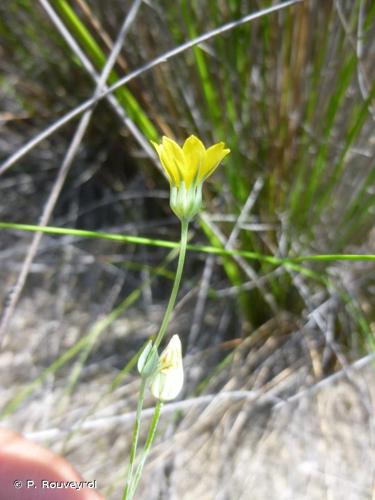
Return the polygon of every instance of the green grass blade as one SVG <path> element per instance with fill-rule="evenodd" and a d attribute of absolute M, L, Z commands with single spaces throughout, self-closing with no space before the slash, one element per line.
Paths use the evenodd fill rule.
<path fill-rule="evenodd" d="M 312 261 L 322 262 L 337 261 L 371 261 L 375 260 L 375 255 L 371 254 L 334 254 L 306 255 L 284 258 L 275 257 L 255 252 L 224 249 L 221 247 L 202 245 L 195 245 L 189 244 L 187 248 L 193 251 L 221 256 L 240 256 L 252 260 L 257 260 L 276 265 L 282 265 L 291 266 L 299 262 Z M 179 248 L 179 242 L 175 242 L 164 240 L 134 236 L 91 231 L 76 229 L 71 229 L 48 226 L 43 227 L 34 225 L 0 222 L 0 229 L 9 229 L 33 232 L 41 232 L 46 234 L 67 235 L 88 238 L 96 238 L 110 240 L 125 243 L 170 248 Z"/>
<path fill-rule="evenodd" d="M 103 68 L 106 62 L 106 56 L 100 47 L 92 36 L 87 28 L 71 7 L 66 0 L 56 0 L 55 5 L 66 22 L 80 45 L 86 50 L 87 54 L 94 64 L 99 70 Z M 131 119 L 135 122 L 148 138 L 153 140 L 157 140 L 159 135 L 153 124 L 148 117 L 137 100 L 133 95 L 125 86 L 116 91 L 116 95 L 118 99 Z M 119 78 L 116 72 L 112 71 L 107 79 L 110 85 L 114 84 Z"/>

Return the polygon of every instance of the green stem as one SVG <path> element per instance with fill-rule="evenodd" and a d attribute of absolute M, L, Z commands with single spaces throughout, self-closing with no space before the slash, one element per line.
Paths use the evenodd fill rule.
<path fill-rule="evenodd" d="M 153 344 L 157 350 L 163 338 L 169 323 L 171 316 L 175 303 L 180 284 L 183 269 L 185 260 L 187 244 L 188 228 L 188 221 L 182 219 L 181 224 L 181 231 L 180 250 L 178 263 L 174 282 L 170 297 L 163 319 L 160 329 L 156 338 Z"/>
<path fill-rule="evenodd" d="M 133 429 L 132 442 L 129 461 L 126 484 L 124 490 L 122 500 L 126 500 L 130 499 L 132 479 L 136 454 L 139 435 L 140 428 L 141 416 L 145 393 L 146 379 L 142 377 L 142 380 L 137 404 L 136 417 Z"/>
<path fill-rule="evenodd" d="M 132 499 L 142 473 L 143 467 L 155 436 L 156 429 L 160 414 L 162 403 L 159 401 L 156 406 L 153 418 L 145 446 L 140 462 L 136 470 L 135 478 L 133 480 L 133 474 L 140 428 L 141 416 L 147 379 L 146 377 L 142 377 L 142 382 L 137 404 L 136 418 L 133 430 L 132 442 L 126 483 L 123 494 L 122 500 L 130 500 Z M 178 263 L 173 286 L 168 304 L 163 319 L 161 326 L 153 345 L 157 350 L 161 342 L 167 329 L 176 300 L 181 280 L 185 260 L 187 244 L 188 230 L 188 220 L 181 220 L 181 236 Z"/>
<path fill-rule="evenodd" d="M 155 437 L 157 427 L 160 416 L 161 411 L 163 404 L 163 402 L 159 400 L 155 408 L 152 421 L 150 427 L 145 446 L 141 456 L 140 462 L 136 470 L 135 476 L 130 488 L 130 494 L 127 500 L 131 500 L 134 495 L 140 479 L 142 474 L 143 469 L 148 456 Z"/>

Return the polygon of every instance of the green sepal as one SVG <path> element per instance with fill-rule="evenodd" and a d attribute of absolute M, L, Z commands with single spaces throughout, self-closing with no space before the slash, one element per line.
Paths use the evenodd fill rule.
<path fill-rule="evenodd" d="M 153 344 L 152 340 L 149 340 L 145 346 L 143 350 L 138 359 L 137 366 L 139 372 L 142 377 L 147 379 L 153 375 L 158 367 L 159 359 L 158 353 L 156 348 Z"/>
<path fill-rule="evenodd" d="M 182 220 L 189 221 L 199 213 L 202 207 L 202 183 L 194 182 L 187 188 L 184 181 L 181 181 L 179 187 L 171 185 L 170 198 L 170 205 L 174 213 Z"/>

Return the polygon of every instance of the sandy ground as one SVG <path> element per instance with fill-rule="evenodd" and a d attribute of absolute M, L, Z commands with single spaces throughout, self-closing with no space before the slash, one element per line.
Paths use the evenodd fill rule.
<path fill-rule="evenodd" d="M 313 345 L 315 331 L 310 329 L 238 352 L 232 363 L 212 378 L 199 398 L 192 392 L 208 370 L 207 359 L 201 353 L 188 354 L 185 363 L 187 384 L 182 400 L 164 408 L 156 444 L 146 467 L 137 498 L 151 500 L 321 500 L 366 500 L 374 497 L 375 442 L 374 425 L 375 372 L 373 363 L 362 363 L 332 375 L 316 376 L 305 345 Z M 110 384 L 135 351 L 154 330 L 162 315 L 162 306 L 155 304 L 143 309 L 145 298 L 127 310 L 107 328 L 98 333 L 98 327 L 120 295 L 125 298 L 126 293 L 116 269 L 104 263 L 100 265 L 85 251 L 45 238 L 46 251 L 35 263 L 22 299 L 16 311 L 4 349 L 0 355 L 0 401 L 3 408 L 43 373 L 43 381 L 8 415 L 3 418 L 2 425 L 17 431 L 67 457 L 87 480 L 95 479 L 108 500 L 119 500 L 125 475 L 139 377 L 132 371 L 113 392 L 109 390 Z M 67 391 L 78 366 L 72 361 L 48 373 L 43 372 L 63 353 L 90 332 L 93 351 L 85 362 L 73 391 Z M 180 311 L 170 329 L 182 333 L 190 320 L 189 312 Z M 15 276 L 17 266 L 2 266 L 2 281 L 8 285 Z M 207 315 L 207 325 L 216 323 L 214 311 Z M 282 329 L 282 321 L 275 321 L 274 329 Z M 148 395 L 145 408 L 152 406 L 153 402 Z M 19 249 L 27 235 L 16 241 Z M 149 422 L 150 412 L 146 412 L 144 423 Z"/>

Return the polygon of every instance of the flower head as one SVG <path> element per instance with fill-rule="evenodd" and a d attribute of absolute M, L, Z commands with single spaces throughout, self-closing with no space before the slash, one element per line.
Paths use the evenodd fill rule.
<path fill-rule="evenodd" d="M 160 160 L 170 182 L 174 186 L 179 187 L 183 180 L 187 189 L 194 181 L 201 183 L 212 174 L 222 160 L 231 151 L 225 148 L 224 142 L 220 142 L 206 149 L 202 142 L 196 136 L 192 135 L 185 140 L 182 148 L 174 141 L 168 137 L 164 136 L 161 144 L 152 142 L 159 156 Z"/>
<path fill-rule="evenodd" d="M 150 386 L 151 391 L 154 397 L 162 401 L 172 400 L 177 397 L 182 388 L 184 376 L 183 374 L 182 355 L 181 343 L 178 335 L 174 335 L 169 342 L 167 346 L 160 356 L 158 366 L 152 378 Z"/>
<path fill-rule="evenodd" d="M 182 148 L 170 138 L 163 136 L 161 144 L 152 142 L 159 156 L 161 163 L 170 183 L 171 189 L 171 207 L 178 217 L 189 219 L 198 213 L 201 208 L 201 194 L 202 184 L 215 170 L 226 155 L 231 151 L 225 148 L 224 142 L 220 142 L 206 149 L 202 142 L 196 136 L 192 135 L 185 140 Z"/>

